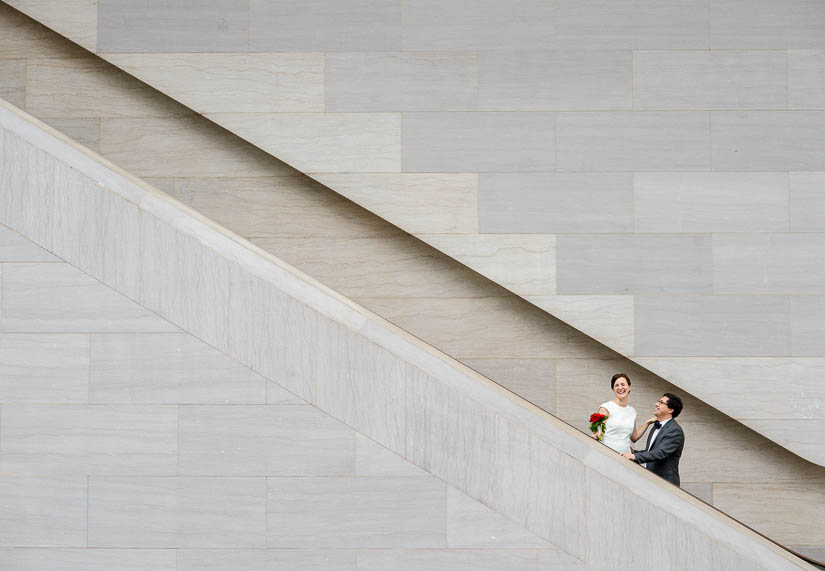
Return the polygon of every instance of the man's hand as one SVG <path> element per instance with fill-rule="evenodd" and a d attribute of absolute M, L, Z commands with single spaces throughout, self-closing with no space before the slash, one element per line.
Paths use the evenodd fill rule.
<path fill-rule="evenodd" d="M 635 454 L 631 454 L 625 453 L 626 454 L 622 454 L 622 457 L 632 461 L 635 461 L 636 459 Z"/>

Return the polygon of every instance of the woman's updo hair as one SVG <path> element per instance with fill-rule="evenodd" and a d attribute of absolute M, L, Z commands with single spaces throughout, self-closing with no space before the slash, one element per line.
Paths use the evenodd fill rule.
<path fill-rule="evenodd" d="M 624 373 L 617 373 L 612 377 L 611 382 L 611 390 L 614 389 L 615 383 L 618 379 L 623 378 L 625 378 L 629 386 L 632 384 L 630 379 L 628 375 Z"/>

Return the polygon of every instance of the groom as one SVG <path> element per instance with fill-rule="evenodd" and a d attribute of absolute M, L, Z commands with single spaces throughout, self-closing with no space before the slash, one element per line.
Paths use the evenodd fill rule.
<path fill-rule="evenodd" d="M 649 470 L 676 485 L 680 486 L 679 463 L 684 445 L 684 432 L 675 419 L 681 412 L 683 407 L 680 397 L 666 392 L 656 403 L 654 413 L 656 420 L 654 424 L 654 429 L 648 437 L 646 450 L 632 454 L 625 454 L 621 456 L 639 463 Z"/>

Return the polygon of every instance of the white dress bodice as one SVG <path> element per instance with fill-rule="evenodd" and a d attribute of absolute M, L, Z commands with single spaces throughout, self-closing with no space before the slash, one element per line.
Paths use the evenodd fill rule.
<path fill-rule="evenodd" d="M 609 417 L 605 423 L 605 433 L 602 442 L 615 451 L 621 453 L 631 453 L 630 441 L 630 437 L 634 431 L 636 418 L 636 412 L 634 408 L 630 406 L 621 407 L 613 401 L 609 401 L 599 405 L 609 411 Z"/>

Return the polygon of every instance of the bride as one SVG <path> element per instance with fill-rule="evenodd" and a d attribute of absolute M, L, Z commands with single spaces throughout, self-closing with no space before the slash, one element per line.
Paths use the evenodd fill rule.
<path fill-rule="evenodd" d="M 641 427 L 636 428 L 636 410 L 628 404 L 628 399 L 631 388 L 631 382 L 627 374 L 619 373 L 611 378 L 611 388 L 614 393 L 614 399 L 601 404 L 597 412 L 606 416 L 604 435 L 602 442 L 618 453 L 631 453 L 630 443 L 639 440 L 656 418 L 647 419 Z M 599 434 L 595 433 L 592 437 L 598 439 Z"/>

